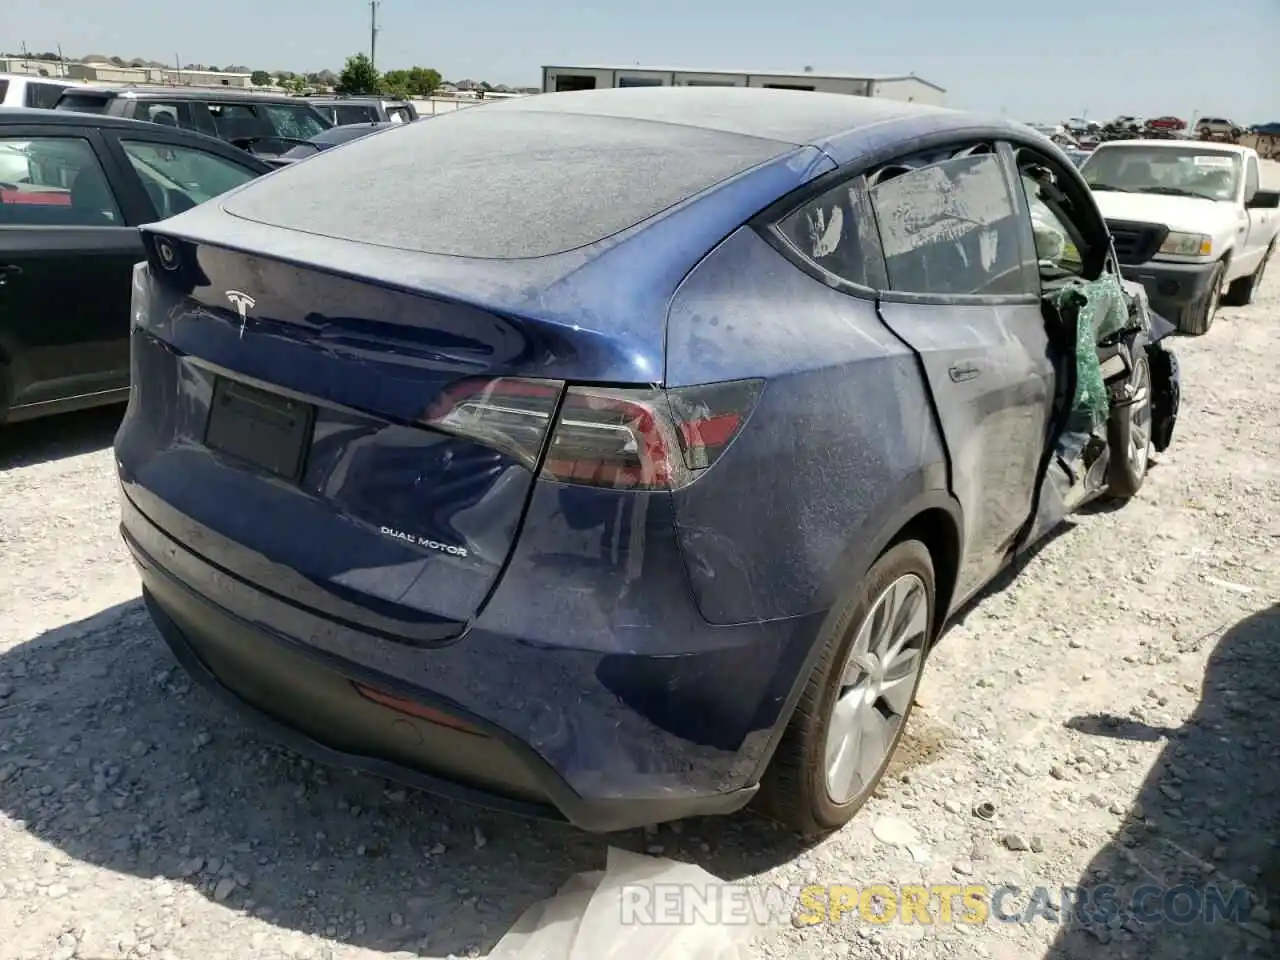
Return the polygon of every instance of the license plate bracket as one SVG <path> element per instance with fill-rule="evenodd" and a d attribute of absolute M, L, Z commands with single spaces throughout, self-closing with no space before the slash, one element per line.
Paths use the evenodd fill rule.
<path fill-rule="evenodd" d="M 205 446 L 286 479 L 297 481 L 304 465 L 314 422 L 315 409 L 312 405 L 223 377 L 216 377 L 204 438 Z"/>

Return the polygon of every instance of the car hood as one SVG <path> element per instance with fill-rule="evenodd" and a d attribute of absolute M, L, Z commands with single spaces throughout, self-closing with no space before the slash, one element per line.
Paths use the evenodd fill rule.
<path fill-rule="evenodd" d="M 1237 218 L 1237 208 L 1230 202 L 1196 198 L 1139 193 L 1104 191 L 1094 191 L 1095 200 L 1104 217 L 1108 219 L 1155 223 L 1168 226 L 1171 231 L 1214 234 L 1233 226 Z"/>

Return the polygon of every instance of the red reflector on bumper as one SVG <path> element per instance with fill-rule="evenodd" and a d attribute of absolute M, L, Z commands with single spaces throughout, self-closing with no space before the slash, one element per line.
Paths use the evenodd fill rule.
<path fill-rule="evenodd" d="M 418 718 L 434 724 L 478 736 L 485 736 L 482 732 L 472 726 L 445 713 L 404 698 L 385 693 L 360 684 L 352 683 L 358 693 L 367 699 L 400 713 Z"/>

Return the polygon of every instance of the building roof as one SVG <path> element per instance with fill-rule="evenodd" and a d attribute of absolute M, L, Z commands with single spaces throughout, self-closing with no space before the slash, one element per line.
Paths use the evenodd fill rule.
<path fill-rule="evenodd" d="M 914 80 L 945 93 L 945 88 L 912 73 L 896 74 L 822 73 L 801 71 L 779 71 L 748 69 L 698 68 L 682 66 L 624 64 L 562 65 L 543 65 L 542 70 L 578 70 L 677 73 L 707 74 L 781 78 L 806 77 L 813 79 L 877 81 Z"/>
<path fill-rule="evenodd" d="M 566 92 L 503 100 L 486 107 L 486 112 L 509 111 L 572 114 L 627 120 L 659 122 L 799 145 L 886 121 L 910 118 L 963 116 L 956 110 L 899 101 L 832 93 L 737 87 L 678 87 L 664 86 Z"/>

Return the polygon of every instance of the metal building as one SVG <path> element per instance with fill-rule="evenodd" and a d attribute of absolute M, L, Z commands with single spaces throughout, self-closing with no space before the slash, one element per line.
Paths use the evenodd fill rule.
<path fill-rule="evenodd" d="M 597 65 L 591 66 L 543 65 L 543 92 L 559 92 L 617 87 L 666 86 L 740 86 L 828 92 L 875 97 L 942 106 L 946 92 L 943 87 L 913 75 L 872 76 L 849 74 L 819 74 L 811 72 L 787 73 L 764 71 L 695 70 L 685 68 Z"/>

